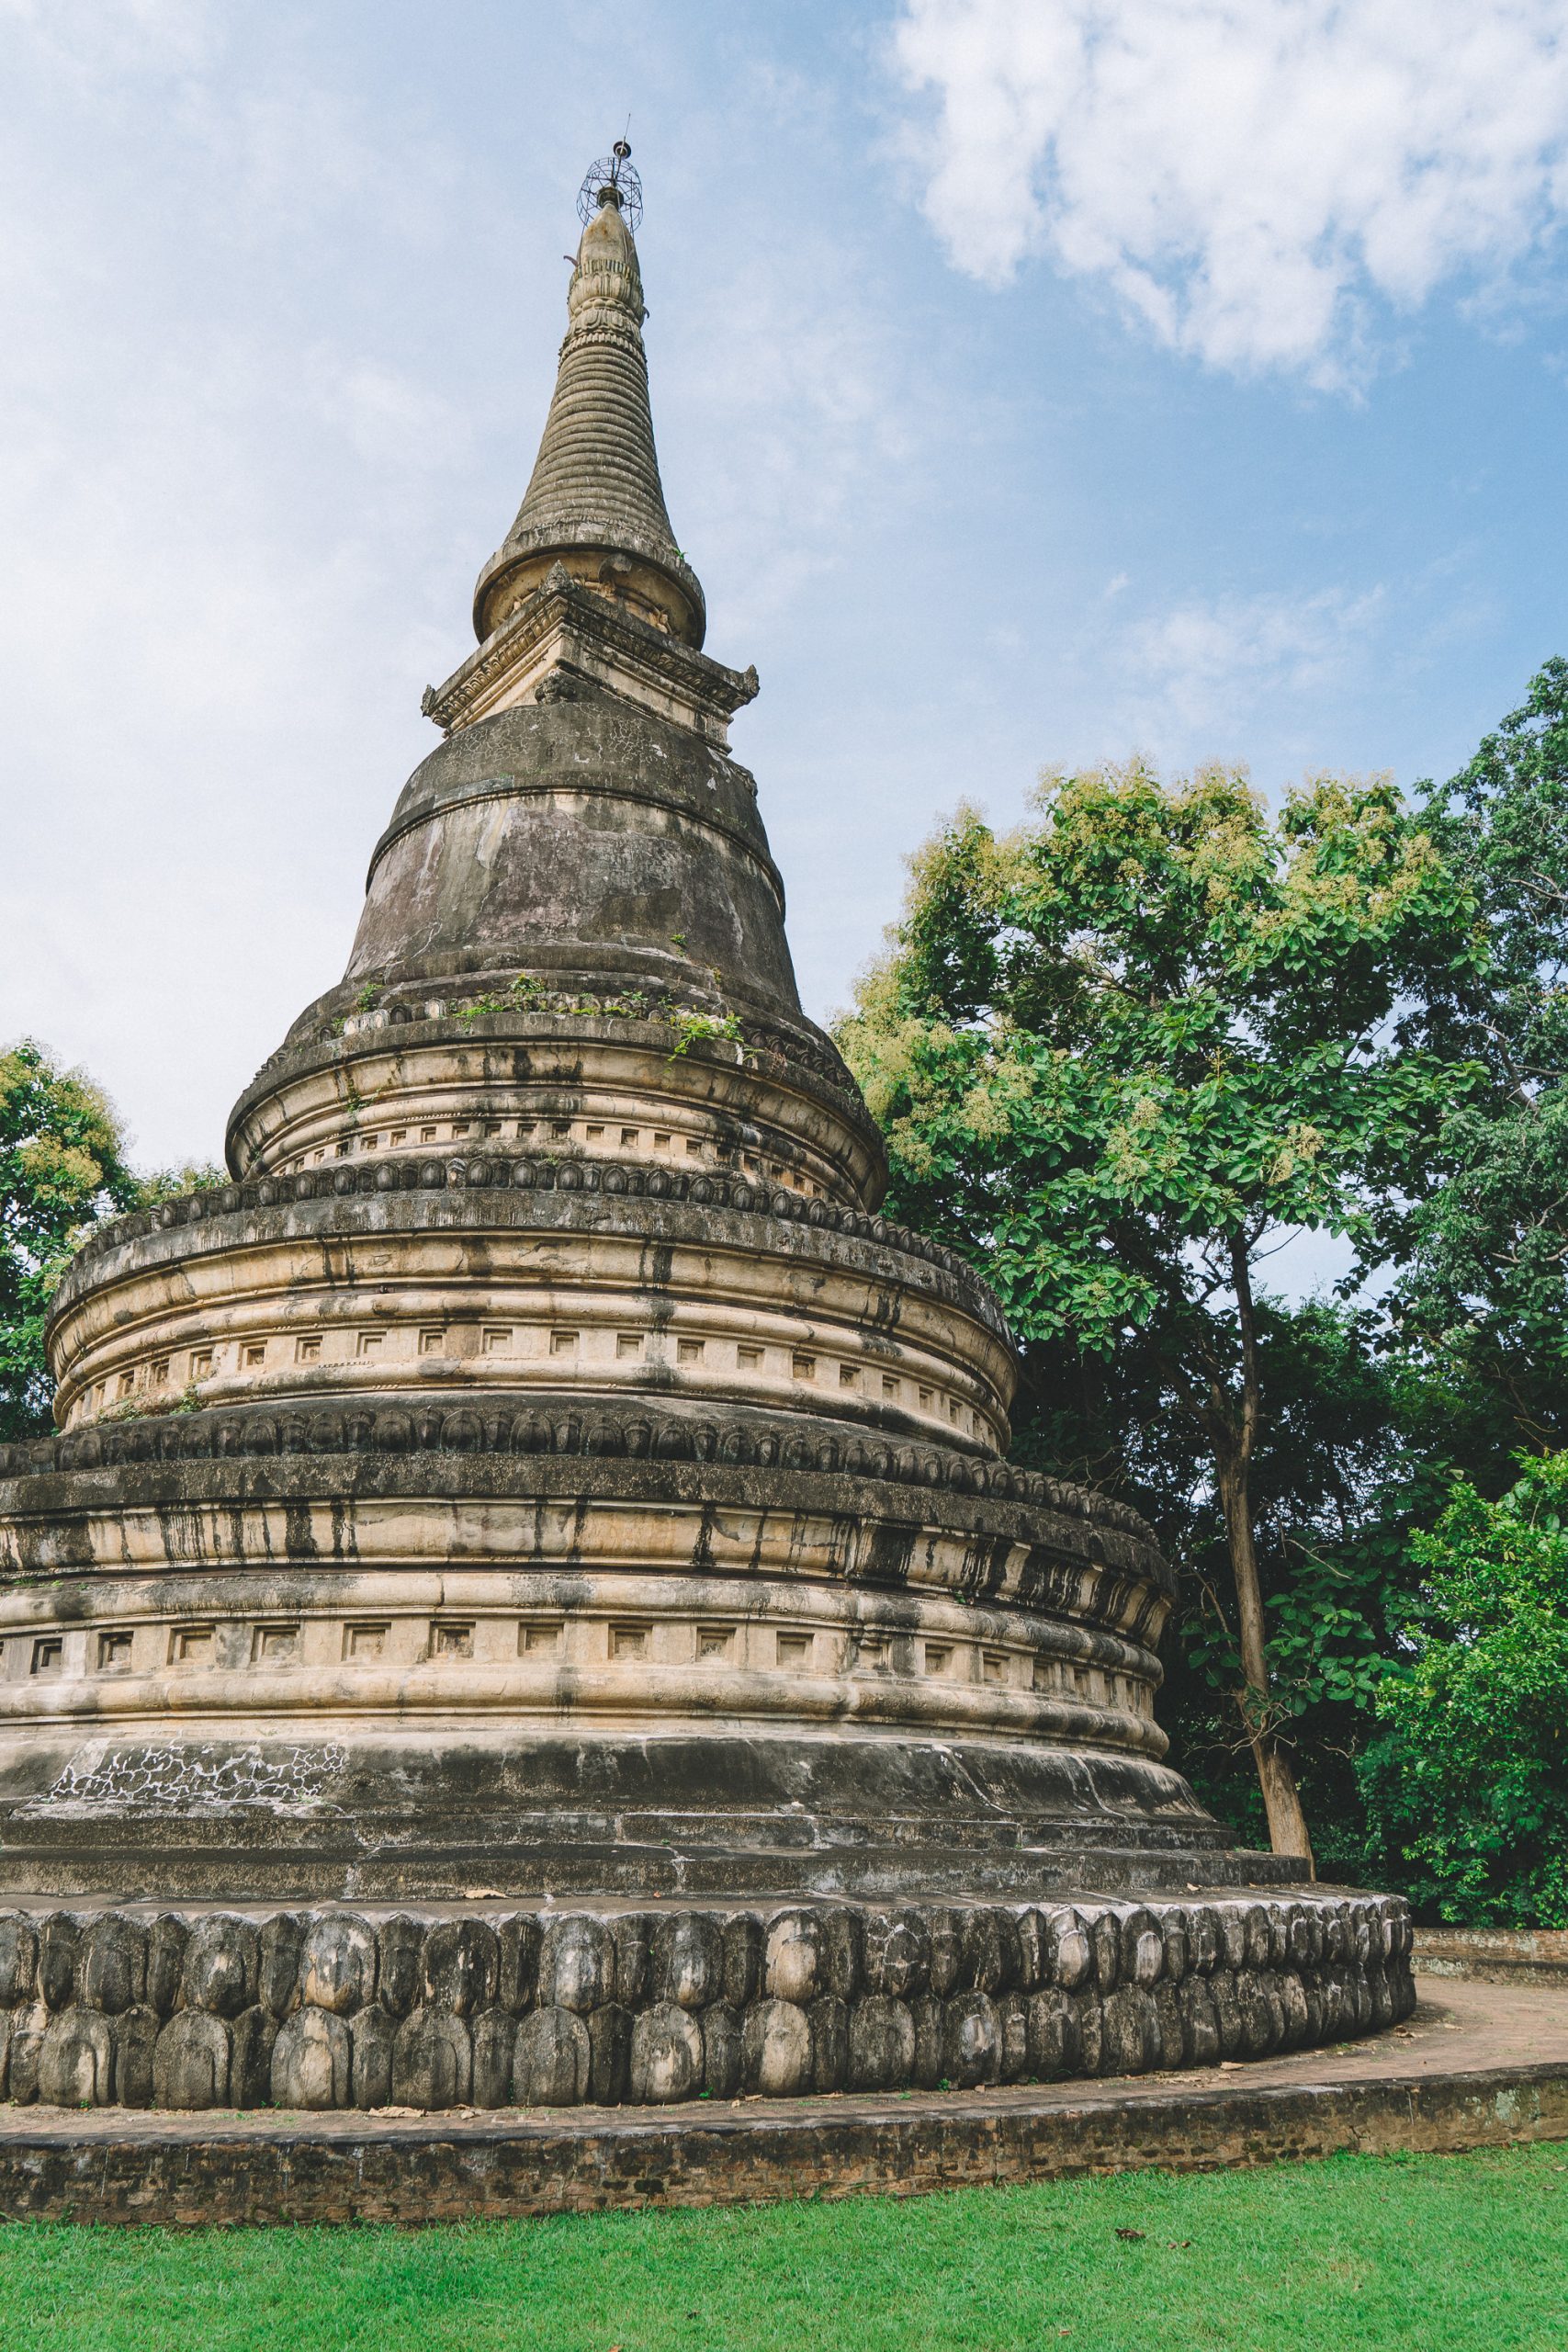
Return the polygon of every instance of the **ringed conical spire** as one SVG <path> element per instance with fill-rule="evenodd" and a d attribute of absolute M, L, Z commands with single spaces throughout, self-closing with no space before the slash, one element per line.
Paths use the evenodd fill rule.
<path fill-rule="evenodd" d="M 642 326 L 646 312 L 637 250 L 615 164 L 611 164 L 596 190 L 590 176 L 590 213 L 581 239 L 568 296 L 569 329 L 560 349 L 557 384 L 533 473 L 512 530 L 480 573 L 475 597 L 475 631 L 483 643 L 558 562 L 579 582 L 694 648 L 702 645 L 706 615 L 701 584 L 676 545 L 666 509 L 654 440 Z"/>

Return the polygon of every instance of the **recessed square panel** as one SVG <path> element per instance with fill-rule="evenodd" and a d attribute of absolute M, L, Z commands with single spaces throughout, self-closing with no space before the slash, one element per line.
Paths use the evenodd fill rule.
<path fill-rule="evenodd" d="M 258 1625 L 254 1630 L 252 1649 L 253 1662 L 265 1667 L 296 1663 L 299 1656 L 300 1628 L 297 1622 Z"/>

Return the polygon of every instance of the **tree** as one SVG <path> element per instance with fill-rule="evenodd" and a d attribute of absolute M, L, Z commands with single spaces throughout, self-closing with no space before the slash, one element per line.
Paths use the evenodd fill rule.
<path fill-rule="evenodd" d="M 1434 1532 L 1415 1537 L 1412 1548 L 1428 1580 L 1407 1630 L 1406 1661 L 1384 1676 L 1378 1699 L 1382 1733 L 1368 1748 L 1359 1768 L 1373 1824 L 1404 1863 L 1412 1898 L 1441 1917 L 1472 1923 L 1568 1928 L 1568 1453 L 1523 1463 L 1517 1483 L 1497 1501 L 1488 1501 L 1468 1481 L 1460 1481 Z"/>
<path fill-rule="evenodd" d="M 1277 1850 L 1311 1860 L 1311 1841 L 1271 1678 L 1254 1480 L 1266 1431 L 1268 1317 L 1258 1290 L 1269 1250 L 1302 1227 L 1342 1237 L 1363 1272 L 1396 1250 L 1432 1136 L 1472 1082 L 1472 1064 L 1427 1042 L 1427 1005 L 1452 1003 L 1483 952 L 1467 890 L 1388 782 L 1317 778 L 1270 816 L 1240 771 L 1213 766 L 1168 786 L 1136 763 L 1043 780 L 1028 821 L 1002 840 L 965 808 L 918 854 L 903 919 L 837 1034 L 888 1140 L 894 1209 L 969 1253 L 998 1290 L 1022 1349 L 1026 1409 L 1059 1414 L 1066 1387 L 1080 1427 L 1091 1426 L 1096 1388 L 1152 1419 L 1173 1414 L 1206 1460 L 1229 1566 L 1228 1679 Z"/>
<path fill-rule="evenodd" d="M 0 1056 L 0 1440 L 47 1430 L 51 1388 L 42 1343 L 49 1298 L 74 1249 L 97 1217 L 136 1205 L 144 1189 L 125 1163 L 120 1123 L 104 1093 L 81 1072 L 61 1069 L 35 1042 L 25 1040 Z"/>
<path fill-rule="evenodd" d="M 1408 1342 L 1421 1345 L 1477 1411 L 1495 1421 L 1500 1450 L 1560 1448 L 1568 1442 L 1568 661 L 1549 662 L 1531 682 L 1527 697 L 1446 786 L 1427 788 L 1424 821 L 1475 901 L 1486 944 L 1485 963 L 1445 1013 L 1454 1035 L 1487 1075 L 1450 1113 L 1440 1145 L 1448 1180 L 1421 1204 L 1412 1223 L 1412 1260 L 1397 1294 Z"/>

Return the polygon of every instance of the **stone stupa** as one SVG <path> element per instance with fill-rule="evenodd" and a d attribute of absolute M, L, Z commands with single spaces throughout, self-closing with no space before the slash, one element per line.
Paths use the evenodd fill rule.
<path fill-rule="evenodd" d="M 832 1042 L 801 1012 L 754 779 L 728 752 L 728 728 L 758 683 L 704 653 L 704 592 L 671 532 L 652 437 L 628 168 L 621 153 L 592 177 L 556 390 L 526 497 L 475 594 L 477 649 L 423 704 L 444 738 L 406 786 L 371 858 L 366 905 L 344 980 L 306 1010 L 231 1114 L 228 1183 L 118 1220 L 92 1238 L 61 1286 L 48 1329 L 60 1435 L 0 1450 L 0 1892 L 21 1907 L 0 1931 L 0 2019 L 42 1999 L 50 1932 L 70 1958 L 48 2015 L 151 2016 L 168 2099 L 264 2064 L 231 2021 L 222 2063 L 187 2017 L 288 2018 L 333 1972 L 291 1973 L 301 1936 L 372 1939 L 355 1996 L 385 2043 L 458 1979 L 398 1961 L 380 1913 L 396 1905 L 479 1938 L 478 2012 L 636 2010 L 630 1960 L 574 2007 L 556 1960 L 508 1964 L 492 1905 L 509 1898 L 514 1949 L 540 1901 L 594 1902 L 602 1961 L 637 1901 L 704 1903 L 693 1949 L 756 1949 L 724 1996 L 732 2018 L 867 1972 L 891 1904 L 926 1955 L 898 1997 L 938 2000 L 942 1918 L 987 1918 L 1000 1962 L 963 1960 L 942 1997 L 999 1997 L 1003 1976 L 1097 1999 L 1143 1984 L 1145 2054 L 1218 2056 L 1225 2037 L 1155 2018 L 1155 1986 L 1250 1969 L 1271 1978 L 1276 2043 L 1388 2021 L 1409 1987 L 1402 1907 L 1314 1894 L 1294 1863 L 1239 1849 L 1168 1765 L 1153 1709 L 1173 1577 L 1133 1512 L 1007 1464 L 1013 1353 L 998 1306 L 968 1265 L 876 1216 L 885 1173 L 878 1136 Z M 175 1905 L 196 1950 L 240 1943 L 220 1999 L 187 1952 L 156 2000 L 149 1906 Z M 137 2096 L 109 2026 L 70 2045 L 100 2097 Z M 785 1901 L 817 1961 L 794 1979 L 751 1905 Z M 125 1932 L 118 2011 L 83 1955 Z M 390 2058 L 355 2060 L 355 2099 L 391 2086 Z M 242 1929 L 191 1923 L 212 1904 L 247 1913 Z M 822 1960 L 852 1917 L 862 1961 Z M 275 1906 L 329 1902 L 326 1929 Z M 801 2088 L 840 2062 L 807 2056 Z"/>

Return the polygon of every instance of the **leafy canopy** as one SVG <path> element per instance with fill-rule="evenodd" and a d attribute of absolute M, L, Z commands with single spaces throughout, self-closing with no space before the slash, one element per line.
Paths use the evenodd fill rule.
<path fill-rule="evenodd" d="M 1197 1400 L 1233 1352 L 1220 1333 L 1237 1243 L 1250 1253 L 1271 1230 L 1308 1227 L 1348 1237 L 1362 1265 L 1377 1261 L 1436 1120 L 1472 1082 L 1472 1066 L 1424 1046 L 1416 1006 L 1460 986 L 1484 951 L 1465 887 L 1388 783 L 1322 777 L 1293 792 L 1272 816 L 1240 770 L 1213 766 L 1170 786 L 1140 763 L 1043 780 L 1029 821 L 1001 839 L 967 808 L 920 854 L 893 951 L 870 973 L 839 1039 L 887 1136 L 897 1211 L 940 1230 L 983 1262 L 1022 1340 L 1108 1354 L 1134 1332 L 1157 1351 L 1167 1378 Z"/>
<path fill-rule="evenodd" d="M 1428 1581 L 1407 1630 L 1407 1658 L 1382 1677 L 1377 1703 L 1382 1729 L 1360 1760 L 1359 1773 L 1374 1827 L 1405 1863 L 1411 1897 L 1447 1918 L 1482 1925 L 1568 1927 L 1568 1453 L 1525 1462 L 1517 1484 L 1495 1502 L 1461 1480 L 1434 1532 L 1412 1537 L 1412 1549 Z"/>
<path fill-rule="evenodd" d="M 82 1072 L 59 1069 L 35 1042 L 24 1041 L 0 1055 L 0 1437 L 15 1437 L 48 1427 L 49 1384 L 43 1348 L 43 1324 L 50 1296 L 75 1246 L 96 1217 L 136 1204 L 141 1187 L 124 1161 L 120 1127 L 109 1101 Z"/>
<path fill-rule="evenodd" d="M 0 1054 L 0 1441 L 48 1430 L 51 1388 L 42 1338 L 50 1300 L 72 1256 L 96 1220 L 222 1180 L 217 1168 L 196 1166 L 141 1178 L 128 1167 L 120 1122 L 104 1092 L 79 1070 L 62 1069 L 34 1041 L 25 1040 Z"/>
<path fill-rule="evenodd" d="M 1440 1149 L 1449 1181 L 1433 1190 L 1414 1218 L 1412 1263 L 1398 1295 L 1409 1338 L 1418 1340 L 1458 1388 L 1497 1402 L 1508 1423 L 1505 1444 L 1542 1450 L 1568 1443 L 1568 662 L 1552 660 L 1533 679 L 1527 697 L 1450 783 L 1430 793 L 1425 822 L 1475 899 L 1487 949 L 1482 987 L 1462 991 L 1453 1010 L 1467 1052 L 1484 1069 L 1486 1083 L 1453 1105 Z"/>

